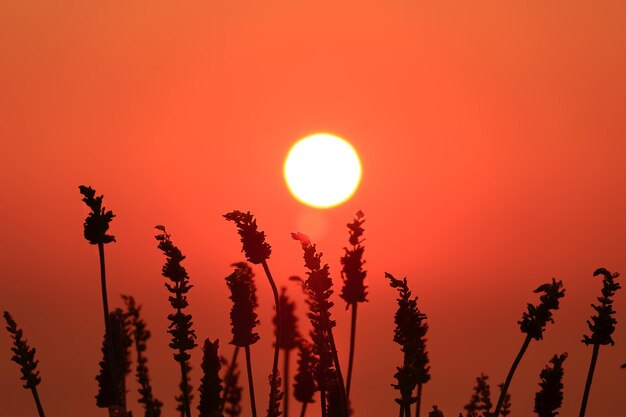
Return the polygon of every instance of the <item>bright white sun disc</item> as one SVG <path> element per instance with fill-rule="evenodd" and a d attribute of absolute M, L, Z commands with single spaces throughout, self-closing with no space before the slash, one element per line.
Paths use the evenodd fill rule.
<path fill-rule="evenodd" d="M 346 141 L 336 136 L 325 133 L 318 133 L 309 136 L 297 142 L 289 152 L 284 167 L 284 176 L 290 190 L 297 199 L 306 204 L 314 207 L 325 208 L 335 206 L 349 199 L 356 190 L 361 178 L 361 165 L 357 154 L 353 147 Z"/>

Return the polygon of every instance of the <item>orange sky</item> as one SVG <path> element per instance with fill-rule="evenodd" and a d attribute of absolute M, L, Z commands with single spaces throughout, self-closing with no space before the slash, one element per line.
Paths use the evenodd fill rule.
<path fill-rule="evenodd" d="M 78 193 L 78 184 L 93 185 L 117 215 L 111 230 L 118 242 L 107 247 L 111 305 L 120 305 L 117 294 L 131 293 L 142 303 L 152 336 L 148 352 L 156 395 L 166 403 L 166 415 L 172 415 L 179 371 L 167 345 L 167 296 L 152 225 L 165 224 L 185 254 L 192 283 L 191 310 L 199 337 L 220 338 L 223 353 L 230 355 L 226 277 L 230 262 L 242 259 L 236 230 L 220 216 L 231 209 L 253 210 L 274 249 L 270 263 L 278 280 L 303 300 L 287 276 L 304 273 L 299 245 L 288 234 L 299 229 L 315 238 L 338 284 L 339 256 L 347 238 L 346 224 L 358 208 L 366 212 L 366 253 L 370 302 L 361 308 L 352 401 L 358 417 L 376 417 L 396 413 L 393 373 L 402 356 L 393 341 L 394 292 L 383 279 L 384 270 L 408 278 L 430 323 L 429 342 L 433 379 L 424 387 L 424 407 L 436 404 L 453 417 L 469 399 L 476 375 L 488 373 L 495 393 L 523 339 L 517 324 L 527 302 L 537 301 L 531 290 L 554 276 L 563 280 L 568 293 L 541 343 L 532 343 L 512 384 L 513 416 L 530 415 L 540 370 L 554 353 L 567 352 L 563 416 L 577 413 L 591 351 L 580 342 L 601 282 L 590 275 L 599 266 L 626 273 L 625 237 L 626 167 L 626 7 L 623 1 L 480 2 L 344 1 L 133 2 L 129 5 L 74 1 L 58 2 L 5 2 L 0 9 L 0 227 L 1 309 L 11 311 L 38 353 L 43 380 L 39 391 L 49 416 L 106 416 L 106 411 L 95 409 L 96 376 L 102 335 L 97 250 L 82 238 L 82 222 L 87 212 Z M 289 147 L 299 138 L 321 130 L 349 139 L 361 156 L 364 178 L 355 196 L 343 206 L 321 211 L 303 206 L 290 195 L 282 179 L 282 165 Z M 626 359 L 625 296 L 618 292 L 616 346 L 602 348 L 587 415 L 615 416 L 626 407 L 626 371 L 618 368 Z M 10 339 L 0 336 L 0 402 L 5 416 L 35 416 L 31 395 L 20 387 L 17 366 L 9 361 Z M 259 409 L 265 410 L 272 338 L 270 290 L 263 279 L 259 281 L 261 340 L 254 348 Z M 341 359 L 347 362 L 349 315 L 336 297 L 337 336 Z M 193 353 L 193 385 L 198 387 L 200 348 Z"/>

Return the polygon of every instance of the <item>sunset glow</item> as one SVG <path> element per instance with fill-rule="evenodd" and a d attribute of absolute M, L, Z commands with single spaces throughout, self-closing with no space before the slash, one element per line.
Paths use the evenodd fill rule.
<path fill-rule="evenodd" d="M 314 207 L 325 208 L 335 206 L 349 199 L 357 189 L 361 176 L 361 165 L 357 153 L 349 143 L 339 137 L 325 133 L 318 133 L 302 139 L 293 146 L 287 157 L 284 168 L 284 176 L 290 190 L 297 199 L 306 204 Z"/>

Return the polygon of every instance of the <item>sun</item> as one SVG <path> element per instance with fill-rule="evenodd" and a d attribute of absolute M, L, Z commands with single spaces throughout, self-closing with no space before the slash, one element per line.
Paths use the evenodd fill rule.
<path fill-rule="evenodd" d="M 319 208 L 333 207 L 346 201 L 353 195 L 357 188 L 361 178 L 361 164 L 355 149 L 346 141 L 334 135 L 326 133 L 317 133 L 306 137 L 294 144 L 287 156 L 284 166 L 284 177 L 290 191 L 297 199 L 305 204 Z"/>

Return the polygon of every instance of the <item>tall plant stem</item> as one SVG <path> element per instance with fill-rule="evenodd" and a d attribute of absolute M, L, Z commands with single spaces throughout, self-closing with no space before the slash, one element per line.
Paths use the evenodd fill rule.
<path fill-rule="evenodd" d="M 252 413 L 252 417 L 257 417 L 256 405 L 254 393 L 254 390 L 251 361 L 250 348 L 249 344 L 243 348 L 245 349 L 246 361 L 248 380 L 249 389 L 250 393 L 250 398 Z"/>
<path fill-rule="evenodd" d="M 404 412 L 405 408 L 404 404 L 399 404 L 399 417 L 404 417 Z"/>
<path fill-rule="evenodd" d="M 112 383 L 115 388 L 114 393 L 115 404 L 121 407 L 120 399 L 120 395 L 118 387 L 118 382 L 114 368 L 115 360 L 112 337 L 110 323 L 108 303 L 106 279 L 105 259 L 104 250 L 104 244 L 99 241 L 98 247 L 100 267 L 101 283 L 101 289 L 106 337 L 106 347 L 109 360 L 109 370 Z"/>
<path fill-rule="evenodd" d="M 499 396 L 497 404 L 494 412 L 493 417 L 498 417 L 503 403 L 513 376 L 517 367 L 520 362 L 532 339 L 531 335 L 527 335 L 520 350 L 511 367 L 508 374 Z"/>
<path fill-rule="evenodd" d="M 415 416 L 418 417 L 420 416 L 420 412 L 422 395 L 423 383 L 418 383 L 417 392 L 417 398 L 416 405 Z"/>
<path fill-rule="evenodd" d="M 339 361 L 336 347 L 333 334 L 332 329 L 329 325 L 329 319 L 323 311 L 323 320 L 326 325 L 326 330 L 330 343 L 338 379 L 339 387 L 340 400 L 344 411 L 344 416 L 347 417 L 349 416 L 347 401 L 344 382 Z"/>
<path fill-rule="evenodd" d="M 36 387 L 32 387 L 31 389 L 33 397 L 37 407 L 38 413 L 40 417 L 45 417 L 44 411 L 40 400 L 39 397 Z"/>
<path fill-rule="evenodd" d="M 593 351 L 590 365 L 586 381 L 579 417 L 584 417 L 586 412 L 586 408 L 594 373 L 598 357 L 600 345 L 596 343 L 593 346 Z"/>
<path fill-rule="evenodd" d="M 303 401 L 300 416 L 301 417 L 305 417 L 305 415 L 307 408 L 308 403 Z"/>
<path fill-rule="evenodd" d="M 326 417 L 327 413 L 326 406 L 326 392 L 324 389 L 320 389 L 320 395 L 321 411 L 322 417 Z"/>
<path fill-rule="evenodd" d="M 352 372 L 356 338 L 357 307 L 358 303 L 351 303 L 351 328 L 350 337 L 349 360 L 346 387 L 346 398 L 349 399 L 350 393 Z"/>
<path fill-rule="evenodd" d="M 407 417 L 411 417 L 411 406 L 408 402 L 404 407 L 405 407 L 405 412 L 404 416 Z"/>
<path fill-rule="evenodd" d="M 272 379 L 270 389 L 270 403 L 274 403 L 276 392 L 276 382 L 278 374 L 278 367 L 280 344 L 282 329 L 282 324 L 280 306 L 278 290 L 267 263 L 264 259 L 262 265 L 271 287 L 274 299 L 276 312 L 276 333 L 272 371 Z"/>
<path fill-rule="evenodd" d="M 289 380 L 290 350 L 286 348 L 284 356 L 283 371 L 284 388 L 283 386 L 284 398 L 284 414 L 283 412 L 284 417 L 288 417 L 289 413 Z"/>
<path fill-rule="evenodd" d="M 185 417 L 191 417 L 190 407 L 189 400 L 189 391 L 187 373 L 187 365 L 186 361 L 180 361 L 181 368 L 182 388 L 184 411 Z M 184 351 L 180 350 L 181 357 Z"/>
<path fill-rule="evenodd" d="M 239 346 L 235 346 L 231 360 L 224 379 L 225 379 L 224 395 L 222 399 L 220 407 L 220 411 L 224 410 L 226 399 L 226 393 L 228 393 L 231 386 L 232 375 L 233 375 L 235 365 L 239 351 L 240 347 Z"/>

